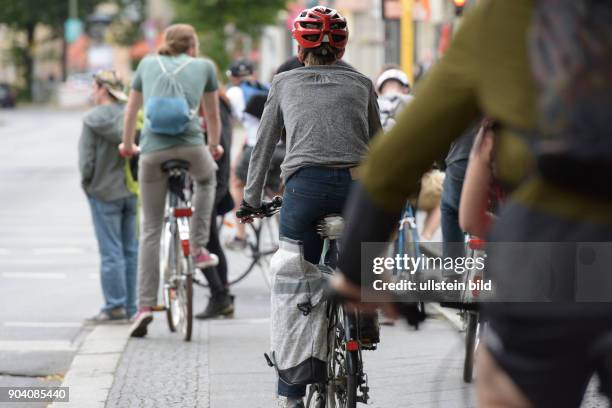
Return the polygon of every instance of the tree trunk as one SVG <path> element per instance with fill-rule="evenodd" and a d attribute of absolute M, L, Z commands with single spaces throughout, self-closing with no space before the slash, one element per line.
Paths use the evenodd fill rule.
<path fill-rule="evenodd" d="M 68 44 L 65 38 L 64 31 L 63 29 L 62 31 L 62 45 L 61 76 L 62 82 L 65 82 L 67 78 L 68 66 L 68 60 L 67 62 L 68 54 Z"/>
<path fill-rule="evenodd" d="M 26 95 L 27 99 L 31 101 L 33 97 L 33 84 L 34 80 L 33 76 L 34 72 L 34 58 L 33 54 L 34 46 L 34 38 L 36 23 L 33 22 L 26 25 L 26 30 L 27 40 L 26 49 L 24 54 L 24 66 L 25 70 L 26 90 Z"/>

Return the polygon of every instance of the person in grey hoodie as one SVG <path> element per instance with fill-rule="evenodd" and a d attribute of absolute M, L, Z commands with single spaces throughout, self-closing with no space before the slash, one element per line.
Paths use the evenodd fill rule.
<path fill-rule="evenodd" d="M 89 320 L 92 323 L 104 323 L 127 322 L 129 317 L 136 313 L 136 289 L 138 244 L 137 239 L 137 196 L 129 190 L 126 183 L 125 160 L 119 155 L 118 148 L 122 137 L 123 107 L 121 103 L 126 100 L 121 83 L 113 71 L 100 71 L 94 76 L 93 89 L 93 99 L 96 106 L 84 116 L 82 131 L 79 143 L 79 166 L 82 186 L 87 196 L 91 211 L 101 259 L 100 273 L 104 304 L 98 314 Z"/>

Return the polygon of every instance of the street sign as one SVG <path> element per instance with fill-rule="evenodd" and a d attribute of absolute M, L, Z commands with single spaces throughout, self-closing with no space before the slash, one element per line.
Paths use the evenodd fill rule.
<path fill-rule="evenodd" d="M 74 42 L 79 38 L 83 31 L 83 24 L 81 20 L 76 18 L 70 18 L 66 20 L 64 30 L 64 35 L 66 42 L 70 44 Z"/>

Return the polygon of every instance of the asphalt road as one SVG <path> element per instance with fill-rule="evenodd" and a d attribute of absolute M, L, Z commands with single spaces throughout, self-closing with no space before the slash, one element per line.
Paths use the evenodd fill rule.
<path fill-rule="evenodd" d="M 76 349 L 87 331 L 82 324 L 84 318 L 96 313 L 102 299 L 99 287 L 98 255 L 87 203 L 79 185 L 77 166 L 77 148 L 82 112 L 64 112 L 36 109 L 0 110 L 0 240 L 0 386 L 13 385 L 58 384 L 69 365 Z"/>

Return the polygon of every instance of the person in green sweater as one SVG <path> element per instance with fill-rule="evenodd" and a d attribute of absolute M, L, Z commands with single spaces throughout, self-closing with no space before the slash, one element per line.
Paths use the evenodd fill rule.
<path fill-rule="evenodd" d="M 113 71 L 100 71 L 95 75 L 93 83 L 93 100 L 96 106 L 84 116 L 82 131 L 79 143 L 79 166 L 82 186 L 87 196 L 91 211 L 101 259 L 101 281 L 104 298 L 104 304 L 99 313 L 88 321 L 92 323 L 110 323 L 123 322 L 136 313 L 137 237 L 137 196 L 126 186 L 125 161 L 119 154 L 117 148 L 121 142 L 123 115 L 123 103 L 127 98 L 122 90 L 123 86 Z"/>
<path fill-rule="evenodd" d="M 384 137 L 374 138 L 368 155 L 361 168 L 362 180 L 349 201 L 339 274 L 335 279 L 336 290 L 348 296 L 359 298 L 361 281 L 360 249 L 362 242 L 386 241 L 397 221 L 406 199 L 417 190 L 417 183 L 432 161 L 444 155 L 451 143 L 479 117 L 486 116 L 500 123 L 495 137 L 494 154 L 496 177 L 513 190 L 487 238 L 493 242 L 559 242 L 568 243 L 612 241 L 612 198 L 555 182 L 540 173 L 532 146 L 540 140 L 537 85 L 532 70 L 534 48 L 529 48 L 533 15 L 544 7 L 554 7 L 551 12 L 567 12 L 570 21 L 596 3 L 583 0 L 572 2 L 555 2 L 540 0 L 513 0 L 509 1 L 482 1 L 467 14 L 448 52 L 430 71 L 416 90 L 415 99 L 398 118 L 397 125 Z M 479 407 L 579 407 L 590 377 L 603 365 L 592 353 L 600 341 L 612 331 L 612 303 L 574 303 L 572 290 L 561 295 L 561 302 L 484 304 L 483 309 L 489 322 L 485 344 L 479 355 L 478 387 Z M 531 281 L 523 283 L 525 289 L 546 279 L 547 268 L 532 268 L 526 271 L 512 269 L 519 257 L 507 247 L 498 246 L 498 259 L 503 261 L 490 270 L 500 278 L 513 279 L 513 274 L 524 271 Z M 568 275 L 557 275 L 557 287 L 571 289 Z M 601 32 L 605 48 L 611 49 L 609 30 Z M 602 377 L 605 392 L 610 392 L 610 377 Z M 571 35 L 551 46 L 564 47 L 563 41 L 574 41 Z M 599 2 L 598 7 L 609 8 L 608 2 Z M 396 315 L 398 307 L 386 307 Z M 608 130 L 612 124 L 608 114 Z"/>

